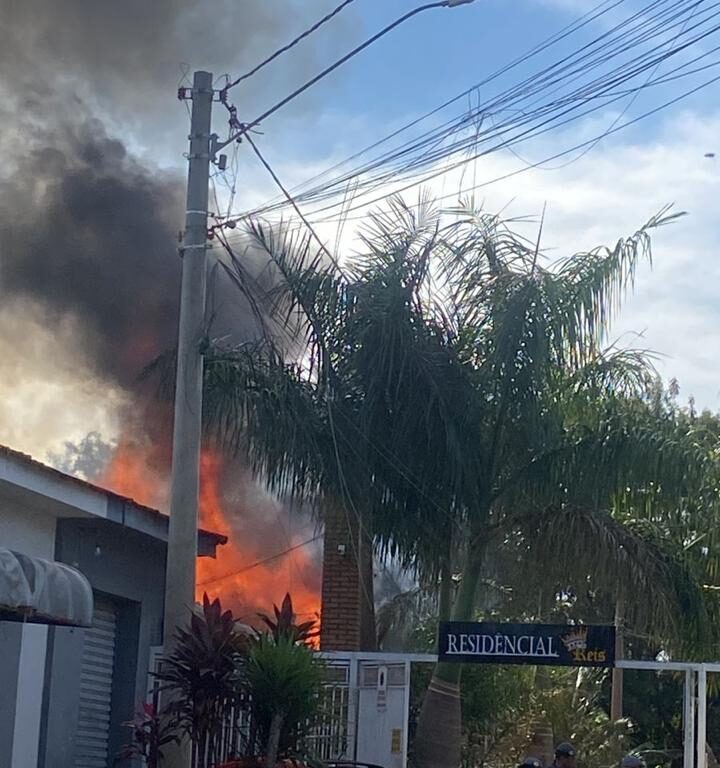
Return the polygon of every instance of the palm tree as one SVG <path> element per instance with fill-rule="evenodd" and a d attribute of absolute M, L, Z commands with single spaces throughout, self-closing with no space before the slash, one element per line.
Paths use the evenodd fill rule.
<path fill-rule="evenodd" d="M 507 536 L 530 542 L 540 561 L 569 562 L 572 547 L 591 557 L 597 573 L 652 590 L 664 621 L 673 622 L 671 599 L 677 590 L 669 571 L 643 538 L 608 514 L 616 499 L 660 509 L 686 498 L 703 466 L 695 446 L 680 439 L 677 424 L 656 414 L 646 396 L 654 378 L 646 355 L 603 351 L 604 333 L 642 258 L 649 256 L 649 231 L 673 219 L 664 213 L 614 247 L 580 254 L 546 267 L 538 245 L 513 234 L 499 219 L 466 208 L 447 227 L 425 199 L 414 211 L 395 201 L 388 212 L 375 215 L 363 235 L 364 253 L 341 268 L 312 253 L 311 240 L 256 224 L 251 227 L 251 239 L 269 260 L 274 286 L 260 302 L 281 335 L 233 348 L 210 342 L 207 351 L 205 408 L 208 422 L 224 445 L 245 453 L 271 486 L 341 508 L 359 529 L 355 555 L 361 567 L 373 542 L 421 570 L 423 579 L 440 581 L 443 614 L 449 612 L 450 578 L 461 575 L 451 612 L 454 619 L 473 619 L 479 585 L 493 548 Z M 457 666 L 439 665 L 424 701 L 415 752 L 419 765 L 455 767 L 459 761 L 460 721 Z M 232 259 L 227 269 L 244 291 L 250 291 L 240 259 Z"/>
<path fill-rule="evenodd" d="M 467 478 L 471 493 L 463 499 L 469 539 L 452 616 L 457 620 L 472 619 L 488 550 L 499 537 L 513 533 L 530 540 L 549 570 L 559 564 L 570 573 L 578 558 L 599 582 L 605 579 L 648 590 L 658 598 L 652 602 L 655 623 L 673 624 L 680 591 L 674 573 L 658 548 L 608 514 L 621 495 L 626 503 L 651 487 L 653 508 L 672 509 L 686 496 L 702 470 L 701 454 L 685 439 L 675 423 L 658 417 L 647 402 L 652 370 L 642 355 L 601 351 L 607 327 L 643 255 L 649 255 L 649 230 L 670 220 L 662 215 L 613 248 L 578 254 L 550 268 L 539 267 L 537 253 L 514 243 L 508 248 L 498 248 L 494 223 L 480 217 L 477 237 L 465 237 L 447 252 L 444 265 L 452 316 L 456 317 L 457 333 L 469 339 L 460 359 L 473 367 L 479 408 L 473 431 L 476 436 L 474 470 Z M 420 766 L 456 766 L 460 756 L 459 667 L 440 663 L 431 684 L 419 719 L 416 758 Z"/>
<path fill-rule="evenodd" d="M 452 410 L 456 422 L 461 418 L 464 397 L 471 393 L 461 368 L 455 365 L 442 317 L 424 316 L 425 308 L 419 298 L 427 284 L 427 269 L 437 238 L 436 216 L 424 209 L 419 216 L 396 203 L 393 211 L 405 224 L 400 231 L 393 216 L 377 215 L 374 234 L 366 237 L 369 253 L 342 273 L 312 253 L 310 239 L 256 225 L 251 228 L 252 241 L 266 256 L 273 274 L 273 288 L 259 301 L 255 293 L 251 301 L 267 310 L 263 323 L 281 331 L 255 342 L 233 347 L 209 343 L 206 352 L 205 412 L 207 423 L 226 447 L 243 452 L 271 487 L 313 500 L 321 507 L 339 509 L 358 534 L 351 540 L 362 576 L 366 613 L 373 611 L 371 572 L 373 542 L 437 574 L 448 561 L 454 529 L 459 529 L 447 490 L 452 484 L 453 445 L 435 444 L 434 436 L 451 423 L 446 414 Z M 233 258 L 227 270 L 246 293 L 251 293 L 242 260 Z M 448 536 L 438 534 L 438 513 L 448 529 Z M 446 468 L 448 477 L 438 476 L 437 468 Z"/>

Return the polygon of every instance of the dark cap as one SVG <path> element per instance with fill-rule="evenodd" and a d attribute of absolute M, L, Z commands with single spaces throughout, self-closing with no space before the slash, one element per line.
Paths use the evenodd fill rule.
<path fill-rule="evenodd" d="M 643 758 L 637 755 L 627 755 L 622 759 L 621 764 L 621 768 L 646 768 L 646 764 Z"/>
<path fill-rule="evenodd" d="M 555 757 L 576 757 L 576 750 L 571 744 L 567 743 L 561 743 L 556 747 L 555 752 Z"/>
<path fill-rule="evenodd" d="M 534 757 L 528 756 L 518 765 L 518 768 L 543 768 L 542 763 L 538 758 Z"/>

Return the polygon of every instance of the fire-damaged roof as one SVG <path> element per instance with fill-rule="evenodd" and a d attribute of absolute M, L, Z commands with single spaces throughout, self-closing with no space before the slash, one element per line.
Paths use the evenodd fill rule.
<path fill-rule="evenodd" d="M 12 449 L 6 446 L 0 445 L 0 460 L 6 458 L 10 460 L 19 468 L 24 468 L 40 474 L 46 480 L 69 484 L 80 489 L 105 496 L 107 503 L 104 510 L 100 511 L 91 508 L 89 504 L 78 504 L 79 509 L 85 508 L 89 515 L 103 517 L 112 522 L 132 527 L 166 540 L 169 517 L 158 510 L 142 504 L 131 498 L 123 496 L 96 484 L 65 473 L 41 462 L 28 455 Z M 227 536 L 200 528 L 198 532 L 201 538 L 214 549 L 214 546 L 227 544 Z M 5 476 L 0 465 L 0 481 L 17 482 L 13 479 Z M 72 514 L 69 508 L 66 515 Z"/>

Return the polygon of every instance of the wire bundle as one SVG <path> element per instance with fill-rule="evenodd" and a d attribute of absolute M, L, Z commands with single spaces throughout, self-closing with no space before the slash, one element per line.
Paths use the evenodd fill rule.
<path fill-rule="evenodd" d="M 474 85 L 332 167 L 261 206 L 232 215 L 228 220 L 235 221 L 250 217 L 282 215 L 292 206 L 304 205 L 306 218 L 311 224 L 352 219 L 354 214 L 389 197 L 429 182 L 498 150 L 514 150 L 530 141 L 609 109 L 620 112 L 609 127 L 588 139 L 521 168 L 515 174 L 579 152 L 582 156 L 605 138 L 715 83 L 720 77 L 714 71 L 720 64 L 717 36 L 720 31 L 720 3 L 709 0 L 652 0 L 639 9 L 622 14 L 628 4 L 625 0 L 603 0 L 576 21 Z M 685 89 L 630 120 L 620 120 L 642 92 L 651 94 L 670 84 L 682 84 Z M 551 50 L 557 58 L 509 87 L 494 94 L 489 90 L 504 76 Z M 467 192 L 499 180 L 491 179 L 467 188 Z M 557 50 L 570 42 L 573 47 L 569 53 Z M 474 96 L 477 102 L 458 109 Z M 703 72 L 711 76 L 702 81 Z"/>

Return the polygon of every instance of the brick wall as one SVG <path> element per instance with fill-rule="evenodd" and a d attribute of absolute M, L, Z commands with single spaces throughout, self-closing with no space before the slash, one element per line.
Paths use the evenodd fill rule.
<path fill-rule="evenodd" d="M 367 572 L 369 563 L 370 581 L 372 577 L 371 547 L 358 536 L 358 523 L 356 517 L 345 510 L 340 503 L 325 512 L 325 525 L 323 563 L 321 629 L 320 645 L 322 650 L 373 650 L 375 643 L 374 612 L 365 598 L 367 587 L 362 587 L 359 562 L 365 566 L 361 569 Z M 367 573 L 365 579 L 367 585 Z"/>

